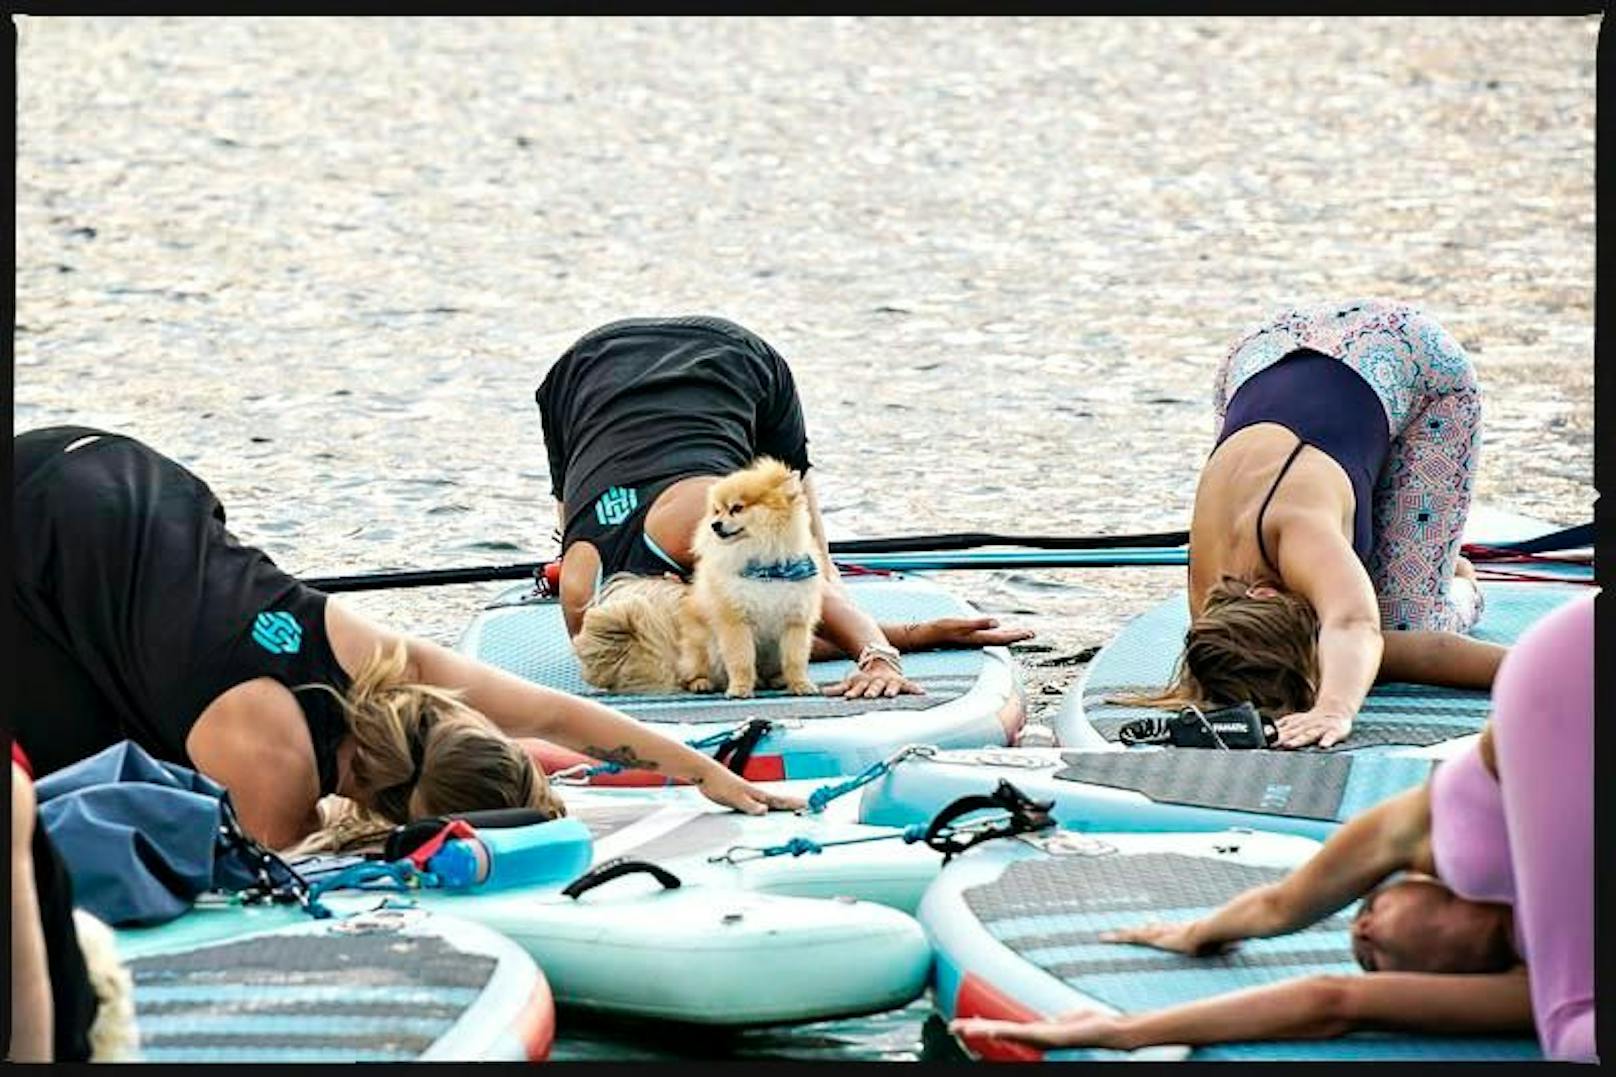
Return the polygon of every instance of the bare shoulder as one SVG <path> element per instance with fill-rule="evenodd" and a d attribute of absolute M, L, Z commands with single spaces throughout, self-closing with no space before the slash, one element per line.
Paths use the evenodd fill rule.
<path fill-rule="evenodd" d="M 260 756 L 304 749 L 312 765 L 312 742 L 302 707 L 291 690 L 272 678 L 261 677 L 239 683 L 216 698 L 203 712 L 188 734 L 186 744 L 187 754 L 200 765 L 202 757 L 251 754 Z"/>
<path fill-rule="evenodd" d="M 258 678 L 237 685 L 214 700 L 190 730 L 185 751 L 196 769 L 229 790 L 240 819 L 250 834 L 275 847 L 292 844 L 317 825 L 316 804 L 319 798 L 319 778 L 312 739 L 300 704 L 289 688 L 270 678 Z"/>
<path fill-rule="evenodd" d="M 365 617 L 337 598 L 331 597 L 326 601 L 325 618 L 328 640 L 338 663 L 351 678 L 368 663 L 379 647 L 388 648 L 405 637 Z"/>

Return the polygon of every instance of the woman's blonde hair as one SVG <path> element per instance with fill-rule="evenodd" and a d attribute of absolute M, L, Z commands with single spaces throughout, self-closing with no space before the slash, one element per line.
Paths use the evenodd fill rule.
<path fill-rule="evenodd" d="M 390 652 L 379 646 L 343 694 L 325 685 L 305 686 L 338 694 L 354 745 L 351 765 L 353 786 L 364 791 L 362 799 L 329 798 L 321 803 L 322 829 L 299 844 L 294 852 L 346 849 L 376 841 L 394 826 L 422 817 L 497 808 L 535 808 L 559 818 L 566 810 L 526 751 L 452 691 L 406 680 L 407 652 L 402 640 Z"/>
<path fill-rule="evenodd" d="M 1319 671 L 1317 644 L 1319 624 L 1315 611 L 1304 598 L 1279 588 L 1273 597 L 1249 597 L 1252 582 L 1227 575 L 1209 591 L 1202 613 L 1191 621 L 1172 681 L 1162 692 L 1114 697 L 1112 703 L 1177 709 L 1190 704 L 1204 708 L 1250 702 L 1267 718 L 1309 710 L 1316 696 Z"/>

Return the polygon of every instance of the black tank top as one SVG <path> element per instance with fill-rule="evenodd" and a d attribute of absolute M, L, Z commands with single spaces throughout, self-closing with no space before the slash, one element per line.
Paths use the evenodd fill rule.
<path fill-rule="evenodd" d="M 1262 518 L 1275 491 L 1304 445 L 1319 449 L 1341 466 L 1350 480 L 1355 500 L 1352 548 L 1366 563 L 1374 542 L 1371 508 L 1373 490 L 1390 448 L 1390 436 L 1385 410 L 1372 386 L 1344 362 L 1310 349 L 1294 351 L 1241 384 L 1229 403 L 1218 445 L 1243 428 L 1260 423 L 1277 423 L 1292 431 L 1299 440 L 1270 489 L 1258 514 L 1257 535 L 1263 558 L 1276 573 L 1262 540 Z"/>
<path fill-rule="evenodd" d="M 204 709 L 223 692 L 245 681 L 269 676 L 294 691 L 308 723 L 323 795 L 335 790 L 337 745 L 348 730 L 339 701 L 313 684 L 345 692 L 350 680 L 331 650 L 324 619 L 326 596 L 279 570 L 264 552 L 240 543 L 225 527 L 225 511 L 206 484 L 179 464 L 131 438 L 85 427 L 56 427 L 26 432 L 14 441 L 14 597 L 19 614 L 67 654 L 96 692 L 62 684 L 59 698 L 75 701 L 65 714 L 20 714 L 19 738 L 42 774 L 76 760 L 60 758 L 63 743 L 98 743 L 85 729 L 59 739 L 52 723 L 95 724 L 101 742 L 128 738 L 159 758 L 190 766 L 185 739 Z M 52 685 L 30 685 L 26 698 L 50 700 Z M 19 676 L 65 676 L 61 668 L 45 672 L 19 669 Z M 105 706 L 87 715 L 84 700 L 98 696 Z"/>

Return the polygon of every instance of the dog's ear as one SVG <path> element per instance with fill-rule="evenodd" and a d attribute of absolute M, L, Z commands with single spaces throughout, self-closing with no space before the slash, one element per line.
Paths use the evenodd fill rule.
<path fill-rule="evenodd" d="M 793 501 L 802 500 L 805 496 L 802 474 L 792 469 L 788 473 L 784 486 L 788 495 Z"/>

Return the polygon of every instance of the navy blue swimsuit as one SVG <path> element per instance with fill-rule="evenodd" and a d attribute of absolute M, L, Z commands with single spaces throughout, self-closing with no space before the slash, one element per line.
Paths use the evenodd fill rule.
<path fill-rule="evenodd" d="M 1218 446 L 1239 430 L 1260 423 L 1277 423 L 1292 431 L 1300 441 L 1278 474 L 1258 514 L 1257 537 L 1264 562 L 1275 570 L 1262 540 L 1262 518 L 1273 495 L 1300 451 L 1310 445 L 1323 452 L 1343 468 L 1350 481 L 1355 499 L 1353 549 L 1366 564 L 1373 545 L 1372 492 L 1390 449 L 1390 434 L 1383 403 L 1368 382 L 1348 365 L 1323 353 L 1305 349 L 1293 352 L 1243 383 L 1229 402 Z"/>

